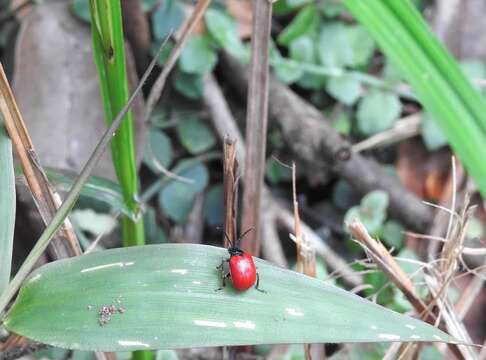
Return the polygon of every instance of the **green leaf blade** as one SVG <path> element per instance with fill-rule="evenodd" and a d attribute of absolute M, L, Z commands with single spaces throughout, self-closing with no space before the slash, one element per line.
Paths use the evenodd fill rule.
<path fill-rule="evenodd" d="M 0 290 L 0 295 L 9 282 L 10 278 L 15 221 L 16 205 L 15 179 L 13 162 L 12 147 L 10 139 L 7 135 L 3 126 L 3 119 L 0 118 L 0 199 Z"/>
<path fill-rule="evenodd" d="M 451 337 L 431 326 L 415 319 L 398 314 L 324 282 L 287 270 L 276 267 L 256 258 L 256 263 L 261 279 L 260 286 L 267 294 L 252 289 L 239 293 L 229 285 L 221 291 L 214 291 L 220 286 L 221 278 L 216 268 L 228 255 L 226 249 L 201 245 L 177 244 L 165 244 L 110 250 L 52 263 L 35 271 L 23 287 L 17 300 L 4 321 L 9 330 L 41 342 L 61 347 L 84 350 L 121 351 L 144 349 L 164 349 L 207 346 L 283 343 L 421 341 L 455 341 Z M 110 321 L 103 326 L 99 325 L 98 307 L 110 305 L 123 306 L 125 312 L 112 315 Z"/>

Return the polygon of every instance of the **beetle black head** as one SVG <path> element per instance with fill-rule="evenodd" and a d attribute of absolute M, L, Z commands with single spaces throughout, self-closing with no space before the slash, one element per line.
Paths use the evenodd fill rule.
<path fill-rule="evenodd" d="M 243 256 L 244 252 L 240 248 L 236 247 L 230 247 L 229 249 L 228 247 L 228 251 L 230 255 L 231 256 Z"/>

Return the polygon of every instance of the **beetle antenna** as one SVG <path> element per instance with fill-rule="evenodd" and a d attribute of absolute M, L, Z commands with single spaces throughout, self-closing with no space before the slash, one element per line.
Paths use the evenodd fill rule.
<path fill-rule="evenodd" d="M 233 242 L 229 237 L 227 233 L 225 232 L 224 231 L 224 235 L 226 239 L 230 245 L 230 247 L 234 247 Z"/>
<path fill-rule="evenodd" d="M 251 227 L 248 229 L 242 234 L 238 237 L 238 245 L 241 240 L 242 239 L 250 232 L 256 229 L 253 227 Z"/>

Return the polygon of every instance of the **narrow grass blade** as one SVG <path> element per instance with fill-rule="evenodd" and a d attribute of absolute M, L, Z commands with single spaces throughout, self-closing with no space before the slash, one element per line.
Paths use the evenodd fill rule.
<path fill-rule="evenodd" d="M 0 294 L 3 292 L 10 279 L 15 220 L 16 206 L 15 185 L 13 161 L 12 150 L 12 145 L 10 139 L 7 135 L 3 126 L 3 122 L 0 116 Z"/>
<path fill-rule="evenodd" d="M 364 25 L 377 42 L 383 52 L 390 58 L 410 84 L 423 105 L 434 117 L 446 135 L 451 146 L 457 154 L 478 186 L 482 195 L 486 197 L 486 164 L 483 158 L 486 151 L 486 121 L 483 116 L 486 112 L 486 104 L 479 94 L 465 77 L 452 57 L 447 51 L 434 37 L 419 13 L 408 0 L 397 1 L 393 0 L 344 0 L 344 4 L 348 7 L 358 21 Z"/>
<path fill-rule="evenodd" d="M 211 246 L 187 244 L 166 244 L 109 250 L 51 263 L 36 270 L 22 288 L 19 297 L 4 321 L 9 330 L 37 341 L 60 347 L 85 350 L 116 351 L 144 349 L 162 349 L 209 346 L 284 343 L 423 341 L 436 341 L 453 342 L 453 338 L 426 323 L 394 312 L 319 280 L 271 265 L 263 260 L 255 259 L 260 276 L 260 287 L 268 293 L 261 293 L 253 288 L 245 292 L 237 292 L 229 285 L 221 291 L 215 291 L 221 284 L 221 273 L 215 268 L 229 255 L 225 249 Z M 114 313 L 101 327 L 99 309 L 111 305 L 124 310 Z"/>
<path fill-rule="evenodd" d="M 119 112 L 128 100 L 128 84 L 126 68 L 124 40 L 122 22 L 120 0 L 111 1 L 101 0 L 90 0 L 90 6 L 93 52 L 98 72 L 105 116 L 105 120 L 110 123 L 114 115 Z M 112 156 L 118 180 L 121 186 L 124 200 L 130 210 L 137 213 L 140 207 L 137 202 L 139 181 L 137 171 L 135 157 L 133 122 L 132 114 L 130 110 L 125 116 L 111 144 Z M 144 244 L 144 230 L 142 216 L 135 220 L 122 216 L 122 223 L 123 241 L 125 246 Z"/>

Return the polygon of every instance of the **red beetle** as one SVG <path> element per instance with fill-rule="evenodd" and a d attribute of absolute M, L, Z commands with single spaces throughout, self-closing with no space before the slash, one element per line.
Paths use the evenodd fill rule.
<path fill-rule="evenodd" d="M 231 277 L 234 288 L 240 291 L 244 291 L 250 288 L 254 285 L 258 291 L 265 293 L 264 290 L 259 289 L 259 276 L 251 254 L 248 253 L 235 246 L 231 246 L 228 250 L 230 258 L 223 260 L 217 269 L 222 271 L 222 287 L 216 290 L 220 290 L 226 286 L 226 278 Z M 225 273 L 224 270 L 224 263 L 225 261 L 229 263 L 229 272 Z"/>

